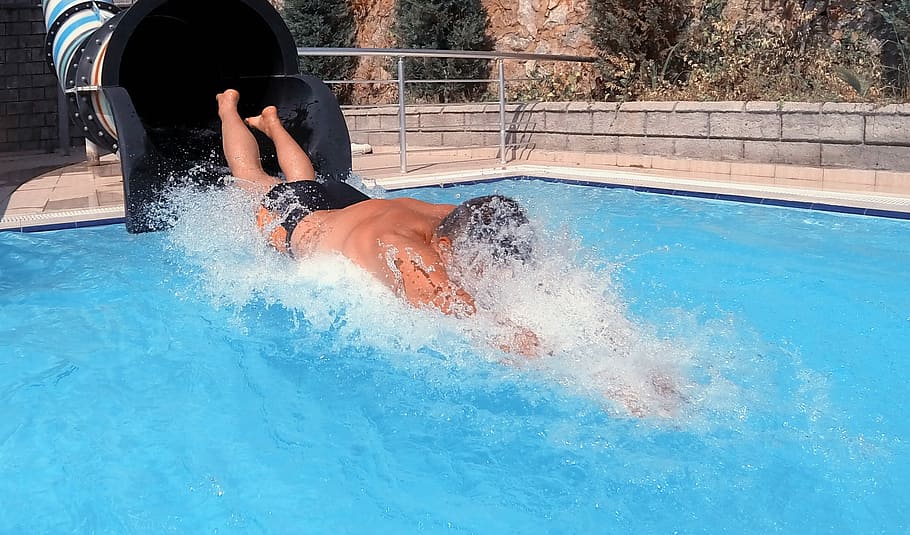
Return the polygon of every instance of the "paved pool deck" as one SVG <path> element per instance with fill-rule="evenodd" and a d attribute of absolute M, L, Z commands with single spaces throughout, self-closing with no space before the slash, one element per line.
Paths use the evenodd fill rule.
<path fill-rule="evenodd" d="M 649 156 L 538 151 L 534 150 L 511 155 L 508 163 L 502 165 L 495 149 L 450 149 L 416 150 L 408 153 L 408 173 L 401 174 L 397 150 L 376 148 L 372 154 L 354 155 L 354 171 L 369 183 L 392 189 L 517 176 L 536 176 L 615 185 L 671 193 L 724 198 L 739 198 L 805 207 L 826 209 L 842 207 L 843 211 L 910 218 L 910 174 L 867 170 L 826 169 L 777 165 L 666 159 Z M 0 230 L 34 230 L 87 226 L 115 221 L 124 217 L 123 187 L 119 163 L 114 155 L 103 156 L 101 165 L 89 166 L 80 152 L 68 156 L 54 153 L 24 153 L 0 154 Z"/>

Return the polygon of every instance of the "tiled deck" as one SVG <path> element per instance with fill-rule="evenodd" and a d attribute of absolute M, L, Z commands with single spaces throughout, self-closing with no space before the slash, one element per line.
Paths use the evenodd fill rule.
<path fill-rule="evenodd" d="M 847 207 L 851 211 L 910 216 L 910 175 L 860 170 L 837 170 L 767 165 L 656 159 L 648 157 L 531 151 L 505 165 L 501 164 L 494 149 L 476 150 L 447 149 L 408 153 L 408 174 L 400 174 L 398 152 L 384 151 L 354 157 L 354 170 L 368 182 L 374 182 L 389 189 L 520 175 L 568 179 L 586 182 L 606 183 L 671 193 L 683 192 L 711 196 L 773 200 L 805 207 Z M 0 155 L 0 229 L 14 230 L 86 225 L 124 217 L 123 194 L 119 163 L 112 154 L 103 158 L 102 165 L 89 167 L 81 155 L 63 156 L 55 154 L 28 153 Z"/>
<path fill-rule="evenodd" d="M 123 188 L 119 162 L 112 156 L 104 157 L 102 165 L 89 167 L 85 162 L 84 155 L 76 154 L 69 156 L 40 153 L 20 153 L 0 156 L 0 229 L 30 228 L 69 222 L 83 222 L 122 218 L 124 213 Z"/>

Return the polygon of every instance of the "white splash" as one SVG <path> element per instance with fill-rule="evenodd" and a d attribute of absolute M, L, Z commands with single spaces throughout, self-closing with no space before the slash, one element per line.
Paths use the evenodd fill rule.
<path fill-rule="evenodd" d="M 177 189 L 168 197 L 178 216 L 167 238 L 174 252 L 194 272 L 205 296 L 217 307 L 244 307 L 257 299 L 292 311 L 319 332 L 328 331 L 376 348 L 378 353 L 403 354 L 429 348 L 430 353 L 445 355 L 448 365 L 467 366 L 485 361 L 510 366 L 508 374 L 534 374 L 575 394 L 592 397 L 614 414 L 688 419 L 707 403 L 738 406 L 738 390 L 723 371 L 701 373 L 697 380 L 692 378 L 700 340 L 658 337 L 649 326 L 633 319 L 613 281 L 611 267 L 585 260 L 577 245 L 537 228 L 534 263 L 510 265 L 488 270 L 479 278 L 461 282 L 479 303 L 477 316 L 460 320 L 442 315 L 439 311 L 414 309 L 356 266 L 338 255 L 320 255 L 295 260 L 268 247 L 256 225 L 254 216 L 259 200 L 235 188 L 203 190 Z M 498 341 L 510 336 L 516 324 L 533 332 L 540 341 L 540 357 L 527 359 L 502 352 Z M 415 354 L 411 366 L 421 359 Z M 426 367 L 441 363 L 426 361 Z"/>

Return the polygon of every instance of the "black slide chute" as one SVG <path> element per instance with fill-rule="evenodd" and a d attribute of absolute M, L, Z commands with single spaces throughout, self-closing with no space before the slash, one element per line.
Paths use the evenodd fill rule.
<path fill-rule="evenodd" d="M 202 183 L 218 181 L 223 169 L 215 94 L 231 87 L 241 92 L 240 115 L 257 115 L 265 105 L 276 105 L 285 127 L 310 156 L 318 173 L 328 179 L 344 180 L 351 171 L 350 137 L 337 100 L 323 81 L 299 73 L 296 43 L 280 15 L 266 0 L 141 0 L 123 11 L 108 0 L 44 0 L 48 56 L 66 94 L 71 118 L 87 137 L 102 148 L 119 153 L 123 174 L 127 228 L 131 233 L 158 229 L 161 223 L 149 215 L 170 180 L 178 176 Z M 269 172 L 277 172 L 275 155 L 264 145 L 264 162 Z"/>

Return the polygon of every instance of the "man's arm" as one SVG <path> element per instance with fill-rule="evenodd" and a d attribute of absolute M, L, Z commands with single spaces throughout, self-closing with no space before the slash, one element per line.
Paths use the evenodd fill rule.
<path fill-rule="evenodd" d="M 504 351 L 520 355 L 528 358 L 532 358 L 541 356 L 540 340 L 534 332 L 527 328 L 516 323 L 509 319 L 501 317 L 497 317 L 496 322 L 507 330 L 501 337 L 497 337 L 494 341 L 495 345 Z"/>
<path fill-rule="evenodd" d="M 472 315 L 477 311 L 473 298 L 470 294 L 450 280 L 437 253 L 430 246 L 407 246 L 397 254 L 396 265 L 401 275 L 402 288 L 408 301 L 416 307 L 431 305 L 444 313 L 462 317 Z M 528 357 L 539 357 L 539 340 L 535 333 L 507 319 L 498 318 L 496 322 L 506 328 L 508 334 L 489 342 L 504 351 Z"/>
<path fill-rule="evenodd" d="M 417 307 L 431 305 L 444 313 L 462 317 L 474 314 L 476 309 L 473 298 L 469 293 L 450 280 L 438 253 L 430 246 L 419 242 L 411 243 L 405 239 L 396 243 L 390 244 L 395 255 L 394 264 L 400 276 L 401 289 L 408 302 Z"/>
<path fill-rule="evenodd" d="M 449 279 L 448 274 L 439 255 L 432 247 L 421 242 L 412 243 L 406 236 L 394 235 L 384 237 L 380 242 L 384 244 L 393 258 L 400 290 L 409 303 L 416 307 L 432 306 L 446 314 L 462 317 L 473 315 L 477 310 L 473 297 L 465 290 Z M 535 357 L 540 355 L 540 342 L 535 333 L 504 318 L 497 318 L 496 322 L 505 328 L 506 332 L 502 336 L 489 340 L 492 345 L 507 352 L 513 353 L 527 357 Z"/>

